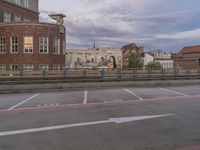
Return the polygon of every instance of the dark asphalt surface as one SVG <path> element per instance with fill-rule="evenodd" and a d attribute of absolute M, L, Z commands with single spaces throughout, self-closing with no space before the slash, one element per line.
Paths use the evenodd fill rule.
<path fill-rule="evenodd" d="M 134 121 L 118 124 L 109 122 L 107 123 L 67 128 L 61 129 L 27 133 L 5 136 L 0 136 L 0 145 L 0 150 L 83 150 L 177 150 L 200 145 L 200 86 L 180 86 L 178 87 L 135 88 L 131 87 L 120 88 L 104 89 L 96 89 L 69 91 L 59 91 L 35 93 L 26 93 L 4 94 L 0 95 L 0 110 L 6 110 L 17 105 L 18 106 L 9 112 L 3 113 L 0 112 L 0 135 L 2 132 L 45 127 L 61 125 L 65 125 L 106 120 L 110 118 L 145 116 L 155 115 L 174 114 L 171 116 L 138 121 Z M 53 109 L 48 106 L 56 107 L 60 105 L 77 104 L 83 105 L 83 101 L 87 101 L 87 105 L 91 103 L 121 102 L 129 100 L 142 101 L 141 103 L 137 103 L 114 106 L 99 106 L 84 108 L 73 108 Z M 29 112 L 15 112 L 14 110 L 23 108 L 31 108 Z M 174 100 L 167 101 L 157 100 L 159 101 L 144 100 L 149 99 L 169 98 Z M 29 98 L 39 93 L 36 97 L 29 99 Z M 35 111 L 39 106 L 42 110 Z M 49 108 L 45 111 L 42 111 L 43 108 Z M 127 88 L 130 92 L 125 91 Z M 138 99 L 139 96 L 143 100 Z"/>

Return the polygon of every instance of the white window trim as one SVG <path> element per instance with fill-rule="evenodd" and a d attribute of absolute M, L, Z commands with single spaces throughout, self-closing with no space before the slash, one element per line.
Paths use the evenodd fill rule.
<path fill-rule="evenodd" d="M 20 70 L 19 69 L 19 65 L 17 64 L 10 64 L 9 66 L 10 70 L 17 71 L 15 70 L 14 70 L 11 68 L 13 65 L 17 66 L 17 70 Z"/>
<path fill-rule="evenodd" d="M 6 70 L 6 64 L 0 64 L 0 70 Z M 2 69 L 2 66 L 4 66 L 4 69 Z"/>
<path fill-rule="evenodd" d="M 25 8 L 29 8 L 29 0 L 24 0 L 24 6 Z"/>
<path fill-rule="evenodd" d="M 14 21 L 17 22 L 22 22 L 22 16 L 18 15 L 19 14 L 14 14 Z M 20 19 L 21 20 L 16 20 L 16 17 L 19 17 Z"/>
<path fill-rule="evenodd" d="M 53 54 L 56 55 L 60 55 L 61 53 L 61 39 L 58 37 L 56 37 L 52 40 L 54 40 L 53 43 Z M 59 48 L 55 50 L 57 50 L 57 53 L 54 49 L 56 45 L 57 39 L 58 41 L 57 46 L 59 46 L 55 48 Z"/>
<path fill-rule="evenodd" d="M 4 11 L 3 18 L 3 22 L 6 23 L 11 23 L 11 13 L 8 11 Z M 9 17 L 7 16 L 5 16 L 6 13 L 9 14 Z M 9 22 L 8 19 L 8 17 L 9 18 Z"/>
<path fill-rule="evenodd" d="M 12 36 L 14 37 L 10 37 L 10 53 L 13 54 L 17 54 L 18 53 L 18 37 L 16 36 Z M 17 51 L 13 52 L 12 45 L 13 47 L 12 38 L 17 38 L 17 44 L 16 43 L 13 45 L 17 45 L 17 50 Z"/>
<path fill-rule="evenodd" d="M 40 64 L 39 66 L 39 70 L 45 70 L 49 70 L 49 65 L 47 64 Z M 47 69 L 45 68 L 46 69 L 40 67 L 43 66 L 47 66 Z"/>
<path fill-rule="evenodd" d="M 33 36 L 27 36 L 29 35 L 23 37 L 23 45 L 24 53 L 27 54 L 33 54 L 34 46 L 34 40 Z M 30 52 L 25 52 L 25 37 L 32 37 L 33 41 L 32 46 L 32 51 L 31 53 L 29 48 L 28 51 Z"/>
<path fill-rule="evenodd" d="M 49 54 L 49 37 L 44 36 L 40 36 L 42 37 L 39 37 L 39 54 Z M 47 38 L 47 52 L 41 52 L 40 49 L 41 44 L 40 41 L 41 38 Z M 45 45 L 44 42 L 44 40 L 42 44 L 43 46 L 43 50 Z"/>
<path fill-rule="evenodd" d="M 28 71 L 33 71 L 34 69 L 34 65 L 32 64 L 24 64 L 23 66 L 23 70 Z M 30 68 L 25 68 L 28 66 L 33 66 Z"/>
<path fill-rule="evenodd" d="M 53 67 L 54 70 L 60 70 L 61 69 L 61 65 L 57 64 L 54 64 Z M 58 68 L 55 68 L 55 66 L 58 66 Z"/>
<path fill-rule="evenodd" d="M 0 43 L 0 46 L 4 46 L 5 50 L 4 48 L 4 52 L 1 52 L 0 50 L 0 54 L 6 54 L 6 37 L 3 36 L 1 37 L 0 38 L 4 38 L 5 40 L 5 45 Z"/>

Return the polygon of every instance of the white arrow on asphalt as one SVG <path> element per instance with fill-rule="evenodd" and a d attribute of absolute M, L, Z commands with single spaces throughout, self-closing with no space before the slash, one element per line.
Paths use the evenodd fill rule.
<path fill-rule="evenodd" d="M 174 114 L 164 114 L 166 115 L 161 115 L 145 116 L 130 117 L 118 118 L 111 118 L 107 120 L 101 121 L 87 122 L 83 123 L 79 123 L 64 125 L 53 126 L 37 128 L 28 129 L 16 130 L 12 131 L 0 132 L 0 137 L 12 135 L 15 135 L 29 133 L 45 131 L 61 129 L 63 129 L 75 127 L 85 126 L 101 124 L 110 123 L 114 123 L 118 124 L 123 123 L 136 121 L 150 119 L 159 118 L 164 117 L 171 116 Z"/>

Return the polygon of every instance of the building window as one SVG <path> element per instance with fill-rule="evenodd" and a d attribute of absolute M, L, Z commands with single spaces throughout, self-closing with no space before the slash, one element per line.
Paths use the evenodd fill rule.
<path fill-rule="evenodd" d="M 6 70 L 6 65 L 4 65 L 0 64 L 0 70 Z"/>
<path fill-rule="evenodd" d="M 10 47 L 11 53 L 17 53 L 18 51 L 18 41 L 17 37 L 11 37 L 10 40 Z"/>
<path fill-rule="evenodd" d="M 31 36 L 28 36 L 24 37 L 24 53 L 33 53 L 33 37 Z"/>
<path fill-rule="evenodd" d="M 49 68 L 49 66 L 47 65 L 39 65 L 39 69 L 42 70 L 48 70 Z"/>
<path fill-rule="evenodd" d="M 24 6 L 25 8 L 29 8 L 29 0 L 24 0 Z"/>
<path fill-rule="evenodd" d="M 56 54 L 60 54 L 60 38 L 54 38 L 53 45 L 53 53 Z"/>
<path fill-rule="evenodd" d="M 21 22 L 21 16 L 17 15 L 15 15 L 15 22 Z"/>
<path fill-rule="evenodd" d="M 9 0 L 12 2 L 16 4 L 20 5 L 20 0 Z"/>
<path fill-rule="evenodd" d="M 24 64 L 23 69 L 27 71 L 32 71 L 34 69 L 33 65 L 25 65 Z"/>
<path fill-rule="evenodd" d="M 48 54 L 48 37 L 40 37 L 39 45 L 40 44 L 39 46 L 41 48 L 39 49 L 40 53 L 47 54 Z"/>
<path fill-rule="evenodd" d="M 5 37 L 0 37 L 0 54 L 4 54 L 6 50 L 6 41 Z"/>
<path fill-rule="evenodd" d="M 4 23 L 10 23 L 11 21 L 11 14 L 8 12 L 4 12 Z"/>
<path fill-rule="evenodd" d="M 18 70 L 18 65 L 10 65 L 10 70 L 15 70 L 13 71 Z"/>
<path fill-rule="evenodd" d="M 30 19 L 24 18 L 23 17 L 23 21 L 26 22 L 30 22 Z"/>
<path fill-rule="evenodd" d="M 53 70 L 60 70 L 61 68 L 61 66 L 59 65 L 53 65 Z"/>

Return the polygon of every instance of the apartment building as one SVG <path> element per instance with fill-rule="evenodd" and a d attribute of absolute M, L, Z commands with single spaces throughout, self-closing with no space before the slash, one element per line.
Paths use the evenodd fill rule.
<path fill-rule="evenodd" d="M 26 69 L 30 70 L 37 69 L 50 69 L 48 68 L 58 69 L 65 66 L 65 54 L 66 48 L 65 33 L 65 29 L 61 21 L 65 16 L 61 14 L 56 14 L 51 16 L 52 18 L 57 20 L 58 23 L 56 24 L 45 23 L 39 22 L 39 15 L 38 8 L 39 10 L 38 0 L 0 0 L 0 69 L 10 69 L 14 70 L 21 69 Z"/>

